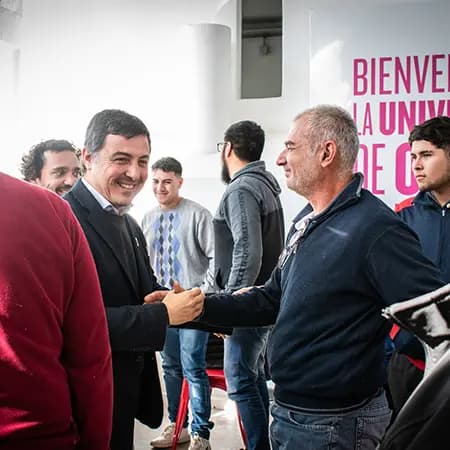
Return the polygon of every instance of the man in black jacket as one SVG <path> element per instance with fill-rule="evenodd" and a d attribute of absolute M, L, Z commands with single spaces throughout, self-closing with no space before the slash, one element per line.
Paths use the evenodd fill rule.
<path fill-rule="evenodd" d="M 82 156 L 87 171 L 85 175 L 65 197 L 80 222 L 89 243 L 98 271 L 107 317 L 112 352 L 114 387 L 114 406 L 111 450 L 132 450 L 135 417 L 152 428 L 159 426 L 162 418 L 162 399 L 154 352 L 163 348 L 167 324 L 176 325 L 194 319 L 202 309 L 203 295 L 198 288 L 178 294 L 170 292 L 161 303 L 143 304 L 147 295 L 153 291 L 162 289 L 157 283 L 150 266 L 146 248 L 146 241 L 139 226 L 126 212 L 135 196 L 142 188 L 147 178 L 150 152 L 150 139 L 148 130 L 141 120 L 121 110 L 105 110 L 96 114 L 88 125 Z"/>

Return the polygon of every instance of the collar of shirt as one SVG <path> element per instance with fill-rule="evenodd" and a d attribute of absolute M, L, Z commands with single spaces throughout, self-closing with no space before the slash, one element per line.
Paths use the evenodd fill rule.
<path fill-rule="evenodd" d="M 293 245 L 297 242 L 300 237 L 302 237 L 307 227 L 307 226 L 313 217 L 315 213 L 311 212 L 296 222 L 294 225 L 296 232 L 294 232 L 289 241 L 288 246 L 292 246 Z"/>
<path fill-rule="evenodd" d="M 312 212 L 311 212 L 296 222 L 294 225 L 297 231 L 303 229 L 301 228 L 306 228 L 306 227 L 310 220 L 314 217 L 314 213 Z"/>
<path fill-rule="evenodd" d="M 103 210 L 113 213 L 117 215 L 123 215 L 128 212 L 132 205 L 132 204 L 125 207 L 119 209 L 114 206 L 88 182 L 83 178 L 81 180 L 85 186 L 93 196 L 99 204 Z"/>

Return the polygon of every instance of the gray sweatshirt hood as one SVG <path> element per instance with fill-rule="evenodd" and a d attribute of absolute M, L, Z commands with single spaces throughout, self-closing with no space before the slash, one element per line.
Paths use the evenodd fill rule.
<path fill-rule="evenodd" d="M 244 167 L 235 173 L 233 177 L 230 182 L 231 185 L 244 176 L 246 177 L 249 176 L 258 179 L 266 185 L 275 195 L 279 195 L 281 193 L 281 189 L 279 184 L 273 174 L 266 170 L 265 161 L 255 161 L 249 163 Z"/>

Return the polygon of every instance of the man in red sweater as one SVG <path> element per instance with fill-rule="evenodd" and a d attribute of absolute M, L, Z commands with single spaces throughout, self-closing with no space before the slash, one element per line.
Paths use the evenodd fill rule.
<path fill-rule="evenodd" d="M 111 431 L 112 409 L 112 380 L 111 355 L 104 309 L 96 269 L 84 235 L 68 204 L 49 190 L 34 186 L 0 173 L 0 203 L 2 207 L 0 226 L 0 446 L 3 450 L 108 450 Z"/>

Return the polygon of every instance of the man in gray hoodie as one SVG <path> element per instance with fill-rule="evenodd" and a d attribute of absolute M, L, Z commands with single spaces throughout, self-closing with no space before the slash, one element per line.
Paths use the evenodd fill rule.
<path fill-rule="evenodd" d="M 284 235 L 284 224 L 282 207 L 279 197 L 281 190 L 274 176 L 266 170 L 264 161 L 260 161 L 265 139 L 264 131 L 257 123 L 249 121 L 242 121 L 232 125 L 226 130 L 223 143 L 217 144 L 222 158 L 222 179 L 227 185 L 214 219 L 215 245 L 215 281 L 218 287 L 225 292 L 233 292 L 247 286 L 260 285 L 266 282 L 276 264 L 283 247 Z M 225 345 L 224 366 L 229 397 L 236 401 L 248 440 L 247 450 L 270 450 L 268 434 L 268 406 L 269 402 L 264 367 L 264 357 L 269 328 L 262 328 L 239 328 L 234 330 L 232 336 L 226 338 Z"/>

